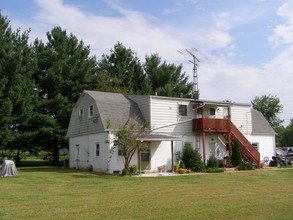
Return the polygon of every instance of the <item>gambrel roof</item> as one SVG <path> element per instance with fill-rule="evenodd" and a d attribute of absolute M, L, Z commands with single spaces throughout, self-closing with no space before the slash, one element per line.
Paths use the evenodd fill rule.
<path fill-rule="evenodd" d="M 84 92 L 91 96 L 96 102 L 96 105 L 99 112 L 102 124 L 105 129 L 107 128 L 107 120 L 111 120 L 111 129 L 116 130 L 125 124 L 129 119 L 134 120 L 138 122 L 143 122 L 144 120 L 139 108 L 135 102 L 129 99 L 120 93 L 114 93 L 94 91 L 89 91 L 85 90 Z"/>

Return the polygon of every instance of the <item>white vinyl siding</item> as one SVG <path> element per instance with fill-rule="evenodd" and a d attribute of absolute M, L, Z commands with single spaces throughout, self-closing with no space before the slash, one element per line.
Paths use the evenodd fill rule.
<path fill-rule="evenodd" d="M 71 116 L 70 122 L 67 133 L 67 136 L 70 137 L 81 135 L 88 133 L 101 132 L 103 131 L 103 126 L 101 122 L 96 105 L 95 100 L 94 100 L 87 94 L 83 95 L 85 96 L 80 97 L 80 98 L 73 110 Z M 88 109 L 90 105 L 93 106 L 93 112 L 97 112 L 92 118 L 89 118 L 87 109 Z M 80 109 L 85 109 L 87 110 L 83 110 L 83 119 L 86 119 L 84 120 L 80 120 Z"/>
<path fill-rule="evenodd" d="M 248 135 L 252 133 L 252 123 L 251 114 L 251 110 L 250 106 L 234 105 L 231 108 L 231 120 L 235 125 L 244 135 Z"/>
<path fill-rule="evenodd" d="M 192 107 L 190 101 L 186 101 L 181 99 L 170 99 L 153 96 L 151 100 L 151 128 L 154 129 L 154 132 L 177 132 L 181 133 L 192 132 L 192 122 L 191 117 Z M 179 105 L 187 105 L 187 116 L 179 116 Z"/>

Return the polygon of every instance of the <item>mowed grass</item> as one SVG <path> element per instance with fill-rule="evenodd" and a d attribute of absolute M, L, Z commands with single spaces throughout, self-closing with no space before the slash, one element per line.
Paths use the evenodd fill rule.
<path fill-rule="evenodd" d="M 0 178 L 0 219 L 293 219 L 293 169 L 265 170 L 259 170 L 244 172 L 235 172 L 211 174 L 195 174 L 183 176 L 143 177 L 131 177 L 111 176 L 66 169 L 50 167 L 40 167 L 36 168 L 24 167 L 18 169 L 18 177 Z"/>

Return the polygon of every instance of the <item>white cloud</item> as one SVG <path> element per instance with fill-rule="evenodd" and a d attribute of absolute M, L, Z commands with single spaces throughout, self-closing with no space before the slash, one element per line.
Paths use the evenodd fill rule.
<path fill-rule="evenodd" d="M 112 17 L 91 14 L 76 7 L 70 5 L 64 4 L 62 0 L 53 0 L 47 1 L 39 0 L 35 0 L 38 6 L 38 9 L 34 17 L 34 19 L 43 25 L 46 29 L 46 31 L 50 31 L 54 26 L 58 25 L 77 36 L 78 39 L 83 39 L 86 44 L 90 44 L 92 52 L 98 56 L 105 53 L 109 53 L 109 51 L 118 41 L 122 42 L 125 46 L 130 48 L 137 52 L 138 56 L 142 58 L 147 54 L 156 53 L 160 53 L 160 56 L 168 60 L 174 60 L 174 56 L 178 58 L 176 50 L 178 48 L 182 48 L 183 46 L 180 39 L 174 37 L 172 28 L 163 25 L 157 26 L 152 24 L 151 22 L 153 18 L 147 15 L 133 11 L 127 10 L 112 2 L 107 2 L 112 9 L 117 11 L 120 16 Z M 32 31 L 35 29 L 33 26 Z M 40 30 L 40 27 L 36 28 Z M 32 25 L 37 25 L 36 23 Z"/>
<path fill-rule="evenodd" d="M 278 10 L 277 14 L 281 17 L 285 19 L 286 19 L 285 23 L 277 25 L 273 30 L 274 34 L 269 40 L 275 47 L 281 45 L 279 44 L 284 44 L 293 43 L 293 1 L 291 0 L 289 0 L 281 6 Z"/>

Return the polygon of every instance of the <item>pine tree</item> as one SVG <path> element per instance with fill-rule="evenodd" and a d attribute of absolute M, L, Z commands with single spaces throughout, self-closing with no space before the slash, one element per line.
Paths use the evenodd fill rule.
<path fill-rule="evenodd" d="M 232 153 L 231 160 L 232 164 L 234 167 L 239 166 L 242 160 L 240 148 L 240 144 L 238 140 L 235 140 L 232 147 Z"/>
<path fill-rule="evenodd" d="M 1 113 L 0 122 L 0 148 L 8 148 L 12 150 L 17 151 L 19 156 L 20 150 L 26 148 L 32 136 L 32 132 L 28 129 L 31 118 L 32 118 L 35 101 L 35 86 L 31 76 L 32 76 L 32 67 L 31 52 L 28 44 L 29 32 L 27 31 L 21 33 L 20 30 L 13 32 L 9 25 L 10 21 L 5 17 L 0 14 L 0 95 L 0 115 Z M 20 159 L 18 155 L 16 158 L 18 163 Z"/>
<path fill-rule="evenodd" d="M 38 116 L 35 121 L 38 121 L 39 131 L 35 140 L 40 145 L 44 146 L 53 153 L 53 160 L 56 165 L 59 161 L 59 148 L 63 147 L 68 145 L 66 137 L 66 133 L 72 109 L 83 90 L 96 88 L 97 78 L 96 72 L 97 66 L 95 57 L 90 57 L 90 51 L 89 46 L 84 46 L 83 42 L 78 40 L 73 34 L 69 35 L 59 27 L 54 27 L 52 31 L 47 33 L 48 42 L 45 44 L 39 40 L 35 40 L 33 47 L 34 51 L 34 58 L 36 62 L 36 68 L 33 77 L 37 84 L 39 100 L 37 107 L 38 111 Z"/>

